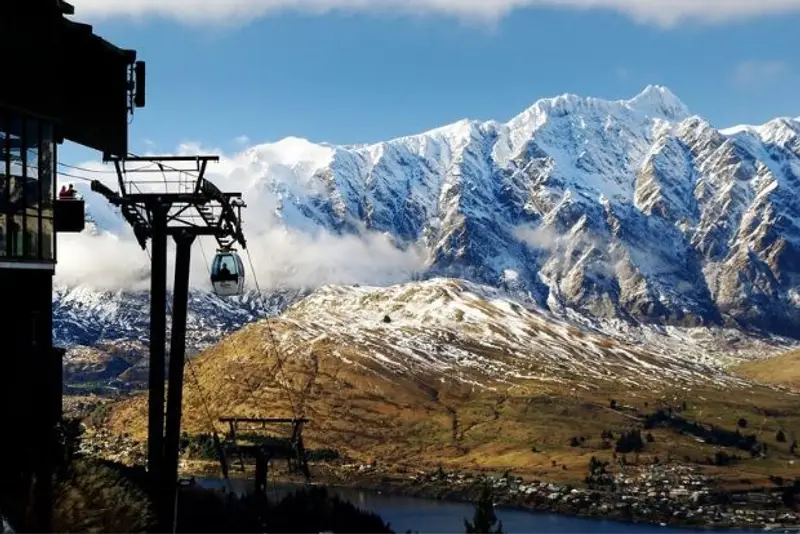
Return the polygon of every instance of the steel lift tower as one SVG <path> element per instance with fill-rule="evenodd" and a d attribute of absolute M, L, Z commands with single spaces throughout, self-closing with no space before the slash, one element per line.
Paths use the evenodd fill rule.
<path fill-rule="evenodd" d="M 237 243 L 245 250 L 246 244 L 241 225 L 241 208 L 246 207 L 239 193 L 224 193 L 204 177 L 208 163 L 220 161 L 217 156 L 203 156 L 127 157 L 105 156 L 104 161 L 114 163 L 118 176 L 119 192 L 114 191 L 98 181 L 92 181 L 91 189 L 105 197 L 111 204 L 119 207 L 123 216 L 131 226 L 139 245 L 146 250 L 147 241 L 151 240 L 151 302 L 148 431 L 147 465 L 155 487 L 164 489 L 164 498 L 159 500 L 165 517 L 174 517 L 174 497 L 178 482 L 178 457 L 181 419 L 191 247 L 197 236 L 214 236 L 221 252 L 229 252 Z M 164 410 L 167 282 L 167 236 L 173 236 L 176 249 L 166 415 Z M 167 174 L 178 172 L 178 180 L 167 180 Z M 175 167 L 193 163 L 192 169 Z"/>

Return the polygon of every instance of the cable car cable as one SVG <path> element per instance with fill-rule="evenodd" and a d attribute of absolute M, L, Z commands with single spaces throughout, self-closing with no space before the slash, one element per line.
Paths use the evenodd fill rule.
<path fill-rule="evenodd" d="M 248 390 L 246 394 L 242 405 L 246 406 L 252 403 L 257 405 L 255 398 L 256 392 L 260 390 L 263 382 L 256 385 L 245 378 Z M 290 402 L 294 416 L 297 418 L 297 413 L 291 398 L 291 393 L 281 381 L 277 377 L 274 372 L 267 367 L 267 373 L 272 382 L 276 383 L 283 388 Z M 230 361 L 226 355 L 228 346 L 223 339 L 220 344 L 223 357 L 226 361 Z M 206 264 L 207 272 L 211 271 L 208 265 L 208 260 L 204 250 L 202 240 L 199 240 L 201 252 Z M 234 350 L 236 357 L 236 361 L 241 362 L 243 361 L 241 354 L 234 345 Z M 239 368 L 242 372 L 242 376 L 247 377 L 249 374 L 242 363 Z M 277 348 L 277 344 L 273 344 L 273 350 L 276 354 L 276 359 L 280 359 L 280 354 Z"/>
<path fill-rule="evenodd" d="M 99 170 L 91 169 L 59 161 L 56 163 L 60 166 L 75 170 L 92 173 L 103 174 L 117 174 L 117 170 Z M 132 172 L 145 170 L 150 168 L 156 164 L 152 162 L 135 169 L 130 169 Z"/>
<path fill-rule="evenodd" d="M 273 380 L 285 390 L 295 418 L 299 418 L 295 403 L 291 392 L 288 388 L 277 376 L 278 373 L 283 374 L 283 367 L 289 354 L 282 354 L 276 341 L 270 320 L 266 318 L 266 325 L 270 341 L 273 347 L 273 350 L 276 355 L 276 366 L 267 372 Z M 254 280 L 259 298 L 265 313 L 267 313 L 268 308 L 259 284 L 251 255 L 249 249 L 245 249 L 250 267 Z M 198 180 L 199 176 L 189 171 L 185 171 L 166 164 L 162 164 L 163 167 L 177 172 L 182 172 Z M 94 180 L 87 178 L 73 175 L 65 173 L 59 173 L 61 175 L 90 182 Z M 193 367 L 190 363 L 190 370 L 194 373 Z M 132 156 L 137 157 L 133 152 L 128 154 Z M 192 362 L 189 358 L 187 361 Z M 206 404 L 206 412 L 208 408 Z"/>
<path fill-rule="evenodd" d="M 271 343 L 278 362 L 274 369 L 267 368 L 271 379 L 285 390 L 295 418 L 299 418 L 292 393 L 289 389 L 277 376 L 276 370 L 281 373 L 286 356 L 282 356 L 278 345 L 275 339 L 269 319 L 266 320 Z M 198 391 L 206 416 L 206 421 L 216 444 L 220 443 L 219 438 L 219 433 L 214 422 L 206 395 L 198 377 L 193 360 L 189 358 L 184 358 L 184 362 L 188 365 L 192 379 Z M 267 312 L 267 307 L 257 279 L 250 254 L 248 249 L 248 259 L 254 275 L 254 279 L 263 309 Z M 93 179 L 57 171 L 57 175 L 93 183 Z M 200 177 L 188 171 L 178 169 L 168 165 L 160 166 L 162 173 L 164 168 L 185 174 L 196 179 Z M 62 166 L 86 172 L 92 172 L 105 173 L 105 171 L 95 171 L 63 163 Z M 229 492 L 233 491 L 231 482 L 223 468 L 223 475 L 228 486 Z M 220 456 L 221 468 L 226 462 L 223 450 L 217 449 Z M 207 259 L 201 241 L 201 252 L 205 260 L 207 270 L 210 272 Z M 169 301 L 166 305 L 170 315 L 173 313 Z M 146 252 L 152 263 L 152 257 L 149 250 L 145 248 Z M 252 396 L 255 392 L 252 388 L 248 396 Z M 131 169 L 130 172 L 146 168 L 142 167 L 138 169 Z M 129 170 L 125 170 L 126 175 Z"/>
<path fill-rule="evenodd" d="M 211 270 L 208 263 L 208 259 L 203 246 L 202 237 L 198 241 L 200 247 L 201 255 L 203 256 L 204 264 L 208 273 L 211 277 Z M 249 390 L 248 395 L 253 395 L 254 388 L 250 384 L 246 377 L 245 380 L 248 384 Z M 224 341 L 220 341 L 220 345 L 222 345 L 223 356 L 225 359 L 225 348 Z M 241 357 L 237 350 L 237 361 L 241 361 Z M 242 365 L 243 376 L 247 377 L 248 373 L 245 372 Z"/>
<path fill-rule="evenodd" d="M 198 242 L 200 246 L 201 254 L 203 256 L 204 264 L 208 274 L 210 278 L 211 275 L 211 271 L 207 257 L 204 248 L 202 240 L 203 239 L 199 237 Z"/>
<path fill-rule="evenodd" d="M 286 356 L 282 356 L 275 339 L 269 319 L 266 320 L 271 344 L 276 355 L 277 364 L 274 369 L 268 370 L 269 377 L 285 390 L 295 418 L 298 417 L 294 401 L 291 392 L 283 382 L 278 379 L 276 371 L 282 373 L 283 364 L 285 363 Z M 267 307 L 253 268 L 253 263 L 249 252 L 246 248 L 250 265 L 253 271 L 254 279 L 262 306 L 266 313 Z M 199 175 L 195 174 L 190 171 L 179 169 L 167 164 L 161 163 L 162 167 L 176 172 L 180 172 L 199 180 Z M 92 179 L 73 175 L 65 173 L 59 173 L 61 175 L 89 182 L 93 181 Z M 190 370 L 194 375 L 194 368 L 192 363 L 190 363 Z M 138 156 L 130 151 L 128 154 L 134 157 Z M 203 400 L 207 413 L 208 407 L 204 400 Z M 204 395 L 201 390 L 201 395 L 204 399 Z M 133 168 L 130 172 L 136 171 Z M 192 362 L 188 358 L 187 362 Z M 150 255 L 148 250 L 148 256 Z M 199 388 L 199 382 L 197 384 Z"/>
<path fill-rule="evenodd" d="M 276 378 L 276 382 L 283 384 L 277 377 L 278 373 L 283 374 L 283 365 L 288 357 L 288 353 L 281 354 L 273 332 L 269 318 L 266 318 L 266 325 L 269 337 L 275 353 L 277 362 L 271 373 Z M 262 307 L 266 313 L 268 308 L 259 284 L 252 259 L 249 249 L 245 249 L 257 292 L 261 301 Z M 287 395 L 289 399 L 294 417 L 297 420 L 303 416 L 298 412 L 290 391 L 287 390 Z"/>
<path fill-rule="evenodd" d="M 267 318 L 266 323 L 269 337 L 277 362 L 274 368 L 268 370 L 268 376 L 285 390 L 295 419 L 299 417 L 292 393 L 286 385 L 278 378 L 277 373 L 283 374 L 283 367 L 289 353 L 282 355 L 275 338 L 269 318 Z M 187 357 L 186 361 L 189 365 L 191 373 L 201 395 L 201 399 L 208 417 L 213 433 L 217 434 L 216 428 L 211 417 L 205 395 L 197 377 L 192 360 Z M 259 298 L 265 313 L 267 313 L 268 308 L 259 284 L 249 249 L 245 249 L 254 279 Z M 160 163 L 161 171 L 165 168 L 175 172 L 183 173 L 192 178 L 199 179 L 199 175 L 187 170 L 179 169 L 168 164 Z M 94 181 L 89 178 L 77 176 L 66 173 L 58 173 L 64 176 L 90 182 Z M 146 167 L 136 169 L 124 170 L 125 173 L 141 170 Z M 135 153 L 129 152 L 129 156 L 138 157 Z M 201 251 L 205 258 L 205 253 L 201 247 Z"/>

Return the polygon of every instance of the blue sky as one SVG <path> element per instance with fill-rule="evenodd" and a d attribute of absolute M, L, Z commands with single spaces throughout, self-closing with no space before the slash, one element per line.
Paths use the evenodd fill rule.
<path fill-rule="evenodd" d="M 125 3 L 108 0 L 75 0 L 77 20 L 90 20 L 100 34 L 118 45 L 136 49 L 148 65 L 147 107 L 138 111 L 131 126 L 131 151 L 173 152 L 179 143 L 192 141 L 227 152 L 289 136 L 342 144 L 372 142 L 415 133 L 464 118 L 507 120 L 540 98 L 568 92 L 613 99 L 631 98 L 648 84 L 665 84 L 694 111 L 720 127 L 743 123 L 761 123 L 775 116 L 800 116 L 800 61 L 796 52 L 796 29 L 800 24 L 799 1 L 769 0 L 748 3 L 737 0 L 674 0 L 674 9 L 650 0 L 600 0 L 608 9 L 585 11 L 538 6 L 554 0 L 480 0 L 406 0 L 402 5 L 392 0 L 372 3 L 372 10 L 308 11 L 349 3 L 354 0 L 133 0 Z M 100 157 L 94 152 L 65 144 L 60 160 L 75 163 Z M 300 5 L 300 9 L 274 11 L 274 4 Z M 512 10 L 508 4 L 537 4 Z"/>

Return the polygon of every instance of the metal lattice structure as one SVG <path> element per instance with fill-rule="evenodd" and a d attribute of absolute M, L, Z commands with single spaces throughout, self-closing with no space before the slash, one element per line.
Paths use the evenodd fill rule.
<path fill-rule="evenodd" d="M 166 231 L 168 236 L 188 231 L 197 236 L 208 235 L 215 237 L 220 249 L 227 249 L 238 243 L 242 248 L 246 248 L 246 241 L 241 228 L 241 209 L 246 206 L 239 193 L 223 192 L 204 176 L 209 162 L 219 162 L 219 156 L 198 156 L 190 157 L 170 156 L 166 157 L 150 157 L 108 158 L 115 166 L 117 172 L 120 194 L 116 196 L 101 184 L 91 187 L 108 198 L 111 203 L 119 206 L 123 215 L 132 228 L 141 247 L 145 250 L 147 241 L 153 236 L 153 213 L 152 206 L 154 202 L 170 206 L 166 215 Z M 194 163 L 194 168 L 177 168 L 173 166 L 182 163 Z"/>
<path fill-rule="evenodd" d="M 241 471 L 245 471 L 244 457 L 254 458 L 256 462 L 256 473 L 255 480 L 257 493 L 265 494 L 270 461 L 282 459 L 287 460 L 289 471 L 302 474 L 308 482 L 311 478 L 306 451 L 302 435 L 304 425 L 310 421 L 305 418 L 290 419 L 284 418 L 240 417 L 221 417 L 219 421 L 230 426 L 226 442 L 226 449 L 238 458 Z M 256 432 L 277 425 L 291 426 L 291 437 L 283 438 L 268 435 L 260 436 L 251 443 L 243 443 L 241 431 L 248 432 Z M 223 472 L 227 473 L 229 467 L 225 458 L 222 466 Z"/>
<path fill-rule="evenodd" d="M 148 405 L 148 470 L 156 486 L 165 489 L 160 504 L 166 517 L 174 517 L 174 493 L 178 484 L 178 457 L 181 420 L 191 247 L 197 236 L 214 236 L 221 250 L 229 250 L 237 243 L 244 249 L 246 245 L 241 222 L 241 208 L 246 207 L 239 193 L 224 193 L 205 177 L 207 163 L 220 160 L 217 156 L 182 157 L 178 156 L 118 158 L 111 156 L 106 159 L 114 164 L 118 175 L 119 193 L 97 181 L 92 182 L 91 189 L 105 197 L 111 204 L 119 207 L 123 216 L 130 225 L 141 247 L 146 250 L 147 241 L 151 241 L 150 355 Z M 172 236 L 176 245 L 176 253 L 167 398 L 165 415 L 167 236 Z M 192 169 L 181 169 L 174 166 L 188 161 L 196 166 Z M 156 173 L 161 174 L 161 179 L 153 179 Z M 177 173 L 177 180 L 168 178 Z"/>

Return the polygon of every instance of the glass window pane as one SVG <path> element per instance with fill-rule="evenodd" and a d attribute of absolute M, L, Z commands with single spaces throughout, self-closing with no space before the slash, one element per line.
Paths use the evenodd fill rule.
<path fill-rule="evenodd" d="M 30 241 L 26 246 L 26 255 L 30 257 L 38 257 L 38 211 L 40 192 L 38 179 L 39 169 L 39 120 L 28 118 L 25 122 L 25 129 L 23 139 L 24 144 L 25 186 L 25 196 L 24 203 L 26 208 L 36 210 L 33 221 L 27 222 L 26 239 L 32 240 L 31 233 L 35 234 L 36 242 Z"/>
<path fill-rule="evenodd" d="M 24 189 L 24 181 L 21 175 L 15 174 L 14 175 L 13 170 L 9 180 L 10 188 L 10 207 L 12 211 L 17 212 L 21 211 L 23 209 Z"/>
<path fill-rule="evenodd" d="M 25 125 L 21 140 L 22 142 L 21 150 L 23 173 L 21 181 L 23 192 L 22 205 L 23 209 L 32 208 L 38 210 L 39 199 L 38 168 L 38 121 L 29 118 L 25 120 Z M 25 250 L 26 256 L 29 256 L 28 249 L 30 237 L 27 226 L 24 233 L 25 237 Z M 31 226 L 38 226 L 38 222 Z M 34 216 L 38 218 L 38 212 Z"/>
<path fill-rule="evenodd" d="M 39 121 L 34 119 L 27 119 L 25 123 L 25 134 L 24 139 L 25 147 L 25 163 L 27 170 L 27 178 L 38 178 L 39 156 Z"/>
<path fill-rule="evenodd" d="M 236 279 L 238 272 L 237 263 L 235 257 L 231 255 L 216 256 L 212 269 L 212 273 L 214 277 L 217 277 L 221 280 L 227 280 Z"/>
<path fill-rule="evenodd" d="M 8 178 L 9 168 L 8 153 L 9 137 L 6 131 L 7 125 L 7 114 L 0 114 L 0 209 L 5 210 L 7 206 L 8 198 Z"/>
<path fill-rule="evenodd" d="M 34 210 L 36 216 L 38 217 L 39 193 L 39 184 L 37 179 L 28 177 L 24 180 L 25 188 L 24 207 L 31 210 Z"/>
<path fill-rule="evenodd" d="M 22 154 L 21 150 L 22 146 L 22 142 L 20 137 L 12 133 L 8 135 L 7 145 L 8 143 L 8 157 L 11 162 L 11 172 L 12 176 L 22 176 L 23 172 L 22 161 Z"/>
<path fill-rule="evenodd" d="M 55 193 L 54 185 L 55 167 L 56 162 L 55 153 L 55 144 L 53 140 L 53 131 L 52 126 L 48 123 L 43 123 L 41 127 L 41 138 L 39 154 L 39 179 L 41 183 L 42 198 L 41 202 L 44 212 L 46 208 L 50 217 L 53 213 L 48 209 L 52 206 Z"/>
<path fill-rule="evenodd" d="M 42 255 L 43 260 L 54 260 L 54 243 L 53 220 L 44 216 L 42 219 L 42 231 L 41 235 Z"/>
<path fill-rule="evenodd" d="M 25 226 L 24 237 L 24 256 L 28 258 L 35 259 L 39 258 L 39 223 L 38 212 L 34 217 L 28 216 L 24 219 Z"/>
<path fill-rule="evenodd" d="M 222 259 L 221 265 L 221 269 L 223 272 L 226 270 L 231 273 L 237 273 L 236 262 L 232 256 L 227 256 Z"/>
<path fill-rule="evenodd" d="M 6 223 L 7 219 L 4 214 L 0 214 L 0 257 L 5 257 L 7 253 L 7 225 Z"/>
<path fill-rule="evenodd" d="M 23 174 L 22 155 L 21 149 L 22 145 L 21 137 L 12 132 L 7 136 L 7 147 L 8 151 L 7 155 L 8 161 L 7 165 L 10 169 L 9 183 L 10 203 L 17 207 L 22 204 L 23 196 L 23 182 L 22 178 Z"/>
<path fill-rule="evenodd" d="M 21 215 L 15 215 L 10 218 L 10 225 L 8 235 L 8 237 L 10 244 L 11 257 L 23 257 L 23 251 L 24 242 L 23 237 L 23 223 Z"/>

